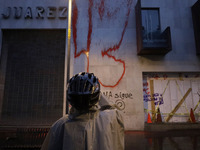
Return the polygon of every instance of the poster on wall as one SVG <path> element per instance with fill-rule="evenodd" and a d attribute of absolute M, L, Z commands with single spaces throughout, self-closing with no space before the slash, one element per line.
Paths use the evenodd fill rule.
<path fill-rule="evenodd" d="M 200 121 L 200 73 L 156 73 L 151 72 L 147 73 L 143 73 L 143 97 L 145 116 L 146 120 L 149 114 L 152 118 L 152 122 L 157 122 L 157 115 L 159 114 L 161 118 L 160 121 L 167 123 L 168 122 L 196 122 Z"/>

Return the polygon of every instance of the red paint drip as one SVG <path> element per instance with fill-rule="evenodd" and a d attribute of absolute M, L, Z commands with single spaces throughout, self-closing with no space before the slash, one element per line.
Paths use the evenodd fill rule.
<path fill-rule="evenodd" d="M 101 22 L 105 11 L 104 2 L 104 0 L 101 0 L 100 7 L 99 5 L 98 11 L 100 18 Z"/>
<path fill-rule="evenodd" d="M 72 21 L 73 35 L 73 39 L 75 48 L 75 52 L 74 56 L 75 58 L 78 57 L 76 53 L 77 53 L 77 39 L 76 41 L 77 37 L 77 26 L 78 14 L 78 10 L 76 2 L 76 0 L 74 0 L 72 4 L 73 4 L 73 8 L 72 13 L 73 17 L 72 15 Z"/>
<path fill-rule="evenodd" d="M 113 88 L 117 86 L 122 79 L 125 73 L 125 62 L 123 60 L 119 59 L 117 59 L 113 56 L 107 53 L 108 52 L 104 53 L 102 51 L 102 56 L 107 55 L 110 59 L 111 57 L 114 61 L 119 62 L 123 64 L 123 72 L 121 76 L 117 82 L 113 85 L 107 85 L 103 84 L 99 79 L 100 84 L 105 87 L 109 87 Z"/>
<path fill-rule="evenodd" d="M 128 20 L 131 8 L 130 10 L 130 7 L 132 3 L 132 0 L 130 4 L 130 1 L 128 4 L 129 6 L 128 11 L 126 15 L 127 17 L 125 22 L 124 29 L 123 29 L 120 41 L 119 40 L 118 44 L 114 45 L 113 47 L 109 48 L 106 50 L 102 51 L 102 57 L 106 56 L 105 55 L 112 59 L 116 62 L 122 63 L 123 65 L 123 71 L 121 76 L 117 82 L 113 85 L 108 85 L 104 84 L 100 81 L 98 82 L 100 82 L 102 86 L 106 87 L 110 87 L 113 88 L 117 86 L 122 79 L 125 73 L 125 61 L 120 59 L 116 59 L 116 57 L 112 55 L 109 54 L 110 52 L 115 51 L 119 49 L 123 40 L 124 35 L 128 24 Z"/>
<path fill-rule="evenodd" d="M 116 8 L 113 12 L 109 11 L 107 12 L 107 16 L 108 18 L 112 18 L 113 16 L 117 14 L 117 13 L 120 9 L 121 8 Z"/>
<path fill-rule="evenodd" d="M 73 39 L 75 47 L 74 59 L 75 58 L 76 58 L 83 54 L 85 54 L 87 58 L 87 72 L 89 72 L 89 55 L 91 42 L 92 28 L 92 14 L 93 0 L 89 0 L 89 7 L 88 11 L 89 19 L 88 34 L 87 39 L 87 50 L 83 49 L 79 52 L 77 52 L 77 25 L 78 15 L 78 11 L 76 3 L 76 1 L 74 0 L 73 3 L 74 8 L 73 9 L 73 23 L 72 21 L 73 29 Z"/>
<path fill-rule="evenodd" d="M 88 31 L 87 44 L 87 50 L 89 53 L 90 49 L 91 41 L 92 27 L 92 12 L 93 0 L 89 0 L 89 7 L 88 11 L 89 17 L 89 24 Z"/>
<path fill-rule="evenodd" d="M 92 28 L 92 14 L 93 0 L 89 0 L 89 6 L 88 10 L 89 20 L 88 32 L 87 43 L 87 50 L 83 49 L 79 52 L 77 52 L 77 27 L 78 13 L 78 9 L 76 3 L 76 1 L 74 0 L 73 3 L 73 18 L 72 22 L 73 30 L 73 39 L 75 47 L 74 59 L 75 58 L 76 58 L 83 54 L 85 54 L 87 58 L 87 72 L 89 72 L 89 55 L 91 42 Z M 117 86 L 122 79 L 125 73 L 125 61 L 124 61 L 120 59 L 116 59 L 116 57 L 109 54 L 109 52 L 115 51 L 119 49 L 123 40 L 124 35 L 128 24 L 128 19 L 130 12 L 130 7 L 132 3 L 133 0 L 129 0 L 127 6 L 129 7 L 128 9 L 128 13 L 126 14 L 127 18 L 126 19 L 124 28 L 122 32 L 122 34 L 120 40 L 117 44 L 112 47 L 107 49 L 107 50 L 102 51 L 102 58 L 105 55 L 117 62 L 122 63 L 123 65 L 123 71 L 121 76 L 117 82 L 113 85 L 106 85 L 99 81 L 100 82 L 102 86 L 107 87 L 112 87 L 112 88 Z M 101 5 L 99 8 L 99 12 L 101 20 L 104 14 L 104 0 L 101 0 Z"/>

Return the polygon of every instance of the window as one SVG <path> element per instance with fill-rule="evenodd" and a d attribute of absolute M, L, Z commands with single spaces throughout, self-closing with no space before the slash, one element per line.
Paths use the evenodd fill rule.
<path fill-rule="evenodd" d="M 144 9 L 143 7 L 142 12 L 142 25 L 143 41 L 148 42 L 155 42 L 153 41 L 160 38 L 160 36 L 161 31 L 160 26 L 159 13 L 159 9 Z"/>
<path fill-rule="evenodd" d="M 164 55 L 170 51 L 171 51 L 171 36 L 170 27 L 168 27 L 163 31 L 161 31 L 161 26 L 160 19 L 159 8 L 141 8 L 141 1 L 139 0 L 138 1 L 135 7 L 136 19 L 136 25 L 137 45 L 137 51 L 138 55 Z"/>

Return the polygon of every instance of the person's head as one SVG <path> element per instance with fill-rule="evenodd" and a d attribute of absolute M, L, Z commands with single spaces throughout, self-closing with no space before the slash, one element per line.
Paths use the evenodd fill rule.
<path fill-rule="evenodd" d="M 81 73 L 75 75 L 69 80 L 67 90 L 67 99 L 72 106 L 78 110 L 87 110 L 93 106 L 99 101 L 100 93 L 100 85 L 97 77 L 92 73 L 81 72 Z"/>

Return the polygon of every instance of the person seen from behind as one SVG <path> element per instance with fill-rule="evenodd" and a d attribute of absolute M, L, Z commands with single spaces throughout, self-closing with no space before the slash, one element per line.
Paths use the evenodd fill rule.
<path fill-rule="evenodd" d="M 43 143 L 41 150 L 124 150 L 124 126 L 123 119 L 121 115 L 119 110 L 114 105 L 110 105 L 109 102 L 105 96 L 101 94 L 99 81 L 97 77 L 92 73 L 82 72 L 75 75 L 69 80 L 67 90 L 67 99 L 71 106 L 72 106 L 68 115 L 65 116 L 56 121 L 51 127 Z"/>

